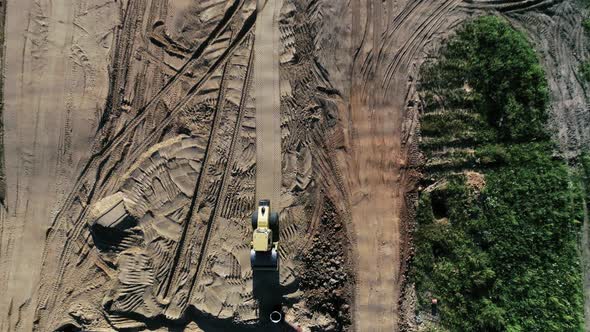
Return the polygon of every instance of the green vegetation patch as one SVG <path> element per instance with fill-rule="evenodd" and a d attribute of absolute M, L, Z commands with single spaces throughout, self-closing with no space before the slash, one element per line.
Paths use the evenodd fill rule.
<path fill-rule="evenodd" d="M 426 124 L 421 147 L 427 158 L 419 201 L 414 239 L 416 248 L 410 276 L 415 281 L 421 312 L 428 311 L 432 297 L 438 299 L 440 326 L 451 331 L 582 331 L 583 303 L 578 237 L 582 218 L 581 192 L 565 161 L 553 157 L 553 145 L 545 129 L 549 99 L 545 74 L 525 36 L 502 19 L 494 16 L 486 16 L 464 24 L 441 51 L 439 60 L 423 66 L 421 90 L 426 106 L 422 119 Z"/>
<path fill-rule="evenodd" d="M 582 79 L 587 82 L 590 82 L 590 59 L 587 59 L 581 63 L 579 70 L 579 74 L 580 74 Z M 584 29 L 586 34 L 590 36 L 590 17 L 586 17 L 582 22 L 582 26 Z M 586 9 L 590 8 L 590 1 L 588 0 L 582 0 L 581 2 L 580 0 L 580 5 Z"/>
<path fill-rule="evenodd" d="M 474 22 L 466 24 L 457 33 L 456 37 L 449 41 L 443 51 L 442 60 L 424 68 L 423 89 L 437 95 L 444 91 L 444 100 L 450 108 L 467 108 L 476 111 L 487 118 L 489 124 L 496 129 L 498 139 L 505 141 L 524 141 L 547 138 L 544 128 L 547 118 L 548 88 L 544 72 L 534 52 L 524 35 L 496 17 L 485 17 Z"/>
<path fill-rule="evenodd" d="M 580 160 L 580 179 L 584 187 L 585 195 L 587 203 L 590 203 L 590 153 L 587 151 L 581 155 Z"/>
<path fill-rule="evenodd" d="M 583 80 L 587 82 L 590 82 L 590 60 L 586 60 L 580 65 L 579 72 Z"/>

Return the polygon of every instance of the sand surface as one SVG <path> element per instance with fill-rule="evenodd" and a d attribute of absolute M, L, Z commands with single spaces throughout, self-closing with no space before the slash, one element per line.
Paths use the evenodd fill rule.
<path fill-rule="evenodd" d="M 283 306 L 290 320 L 309 330 L 335 330 L 337 325 L 329 310 L 309 307 L 310 295 L 346 303 L 334 311 L 350 314 L 355 331 L 394 331 L 411 324 L 411 301 L 404 278 L 411 249 L 411 198 L 415 175 L 417 111 L 413 105 L 420 64 L 436 50 L 457 25 L 469 17 L 489 11 L 505 16 L 516 26 L 527 31 L 547 69 L 553 100 L 551 125 L 565 157 L 575 157 L 590 141 L 590 120 L 585 89 L 575 72 L 587 54 L 579 10 L 571 1 L 529 0 L 504 2 L 479 0 L 399 1 L 268 0 L 259 14 L 256 0 L 132 0 L 14 1 L 8 1 L 6 23 L 4 138 L 7 194 L 1 213 L 0 258 L 0 331 L 45 331 L 69 328 L 97 331 L 136 329 L 166 330 L 169 326 L 192 331 L 250 331 L 277 330 L 268 324 L 267 313 L 276 303 Z M 250 215 L 262 191 L 281 212 L 281 269 L 279 274 L 254 275 L 249 265 Z M 313 291 L 302 289 L 302 254 L 317 253 L 318 266 L 312 273 L 329 281 Z M 339 257 L 327 257 L 326 241 L 316 241 L 326 227 L 336 227 L 340 238 Z M 344 266 L 337 273 L 332 264 Z"/>
<path fill-rule="evenodd" d="M 271 207 L 275 205 L 280 206 L 281 180 L 281 137 L 279 59 L 280 42 L 279 37 L 278 21 L 283 0 L 257 0 L 257 6 L 258 14 L 255 33 L 254 52 L 254 87 L 256 111 L 256 200 L 270 199 Z"/>
<path fill-rule="evenodd" d="M 51 219 L 65 194 L 72 186 L 72 179 L 77 176 L 76 168 L 88 158 L 88 154 L 108 90 L 108 55 L 112 44 L 114 27 L 118 22 L 119 4 L 114 1 L 56 1 L 9 1 L 7 5 L 5 77 L 4 141 L 6 164 L 7 195 L 2 244 L 2 269 L 7 271 L 8 284 L 3 279 L 1 292 L 0 320 L 5 331 L 32 330 L 33 302 L 38 282 L 46 230 L 51 224 Z M 8 310 L 14 313 L 7 317 Z"/>

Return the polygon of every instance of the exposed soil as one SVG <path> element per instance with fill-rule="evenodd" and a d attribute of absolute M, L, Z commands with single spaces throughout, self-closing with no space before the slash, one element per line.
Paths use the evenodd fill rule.
<path fill-rule="evenodd" d="M 307 329 L 339 328 L 348 324 L 357 331 L 392 331 L 411 317 L 411 287 L 405 290 L 404 276 L 411 249 L 410 233 L 416 181 L 418 103 L 414 91 L 419 65 L 462 20 L 485 11 L 496 11 L 530 33 L 548 70 L 554 100 L 552 121 L 564 154 L 573 157 L 590 141 L 585 88 L 576 75 L 578 63 L 588 55 L 581 25 L 582 14 L 573 2 L 552 0 L 492 1 L 380 1 L 284 0 L 278 16 L 281 154 L 281 192 L 276 207 L 281 213 L 281 273 L 267 280 L 253 275 L 249 260 L 250 225 L 247 219 L 256 203 L 256 89 L 254 70 L 254 40 L 257 17 L 255 0 L 133 0 L 69 1 L 26 0 L 7 3 L 5 79 L 4 143 L 6 160 L 6 210 L 1 209 L 0 262 L 0 330 L 5 331 L 45 331 L 67 326 L 87 330 L 182 328 L 188 330 L 273 330 L 264 321 L 265 306 L 277 298 L 289 319 Z M 483 183 L 475 176 L 473 186 Z M 320 294 L 330 301 L 317 301 Z"/>
<path fill-rule="evenodd" d="M 333 320 L 331 330 L 336 331 L 348 330 L 351 323 L 351 306 L 354 287 L 354 280 L 351 257 L 350 242 L 344 225 L 340 221 L 332 204 L 327 202 L 310 246 L 302 255 L 303 264 L 302 269 L 301 285 L 307 304 L 311 309 L 328 315 Z"/>

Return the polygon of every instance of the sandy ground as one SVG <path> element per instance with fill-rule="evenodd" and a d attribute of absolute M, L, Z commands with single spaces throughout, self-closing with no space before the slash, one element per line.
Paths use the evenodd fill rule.
<path fill-rule="evenodd" d="M 408 186 L 404 169 L 408 152 L 408 138 L 402 135 L 404 126 L 407 121 L 406 106 L 413 84 L 412 78 L 416 73 L 416 63 L 425 45 L 437 31 L 445 31 L 454 18 L 450 13 L 458 3 L 457 1 L 426 2 L 422 3 L 412 2 L 385 3 L 369 1 L 353 1 L 347 10 L 351 16 L 351 58 L 353 62 L 351 71 L 343 75 L 343 81 L 348 74 L 351 82 L 349 101 L 342 106 L 340 115 L 345 137 L 345 147 L 339 157 L 348 194 L 355 242 L 357 280 L 355 300 L 355 327 L 357 331 L 394 331 L 398 323 L 398 305 L 402 283 L 403 223 L 405 196 Z"/>
<path fill-rule="evenodd" d="M 280 89 L 279 66 L 279 38 L 278 21 L 283 0 L 257 0 L 258 13 L 254 40 L 254 89 L 256 104 L 256 150 L 257 156 L 256 171 L 256 200 L 270 199 L 272 206 L 280 204 L 281 182 L 281 161 L 280 157 L 281 149 Z"/>
<path fill-rule="evenodd" d="M 307 307 L 298 283 L 302 272 L 298 259 L 314 242 L 325 207 L 332 204 L 334 225 L 343 225 L 351 246 L 356 282 L 341 285 L 355 294 L 351 310 L 356 331 L 395 331 L 403 319 L 398 313 L 410 243 L 407 234 L 409 209 L 407 197 L 413 186 L 411 170 L 416 115 L 411 106 L 419 65 L 462 20 L 486 10 L 496 10 L 529 33 L 547 67 L 554 101 L 552 125 L 565 155 L 574 157 L 590 139 L 585 90 L 574 72 L 586 54 L 578 10 L 568 1 L 541 0 L 513 1 L 372 1 L 368 0 L 332 1 L 283 0 L 279 9 L 278 52 L 254 59 L 257 34 L 256 0 L 187 0 L 67 1 L 9 1 L 7 11 L 6 77 L 4 118 L 7 179 L 7 207 L 2 222 L 0 257 L 2 268 L 0 314 L 3 331 L 49 330 L 76 326 L 88 330 L 183 328 L 187 330 L 273 330 L 263 318 L 272 305 L 282 303 L 290 319 L 314 330 L 334 330 L 333 317 Z M 260 103 L 277 108 L 276 93 L 280 94 L 280 116 L 267 119 L 280 124 L 280 158 L 271 160 L 281 168 L 279 205 L 281 212 L 281 274 L 256 276 L 249 267 L 250 215 L 256 200 L 258 109 Z M 255 80 L 264 67 L 277 62 L 279 74 L 261 89 Z M 275 98 L 272 102 L 262 98 L 267 92 Z M 327 268 L 313 273 L 332 274 Z"/>
<path fill-rule="evenodd" d="M 21 319 L 10 310 L 5 311 L 12 324 L 25 324 L 39 331 L 78 326 L 90 330 L 136 328 L 155 329 L 169 325 L 186 325 L 191 316 L 199 326 L 217 326 L 225 330 L 238 320 L 237 330 L 266 328 L 266 314 L 272 299 L 289 306 L 302 305 L 303 298 L 296 285 L 297 269 L 294 258 L 307 243 L 321 214 L 313 207 L 322 206 L 327 192 L 330 198 L 341 201 L 336 177 L 326 144 L 329 127 L 328 114 L 321 111 L 321 98 L 308 90 L 291 89 L 309 84 L 323 86 L 320 70 L 309 55 L 311 48 L 296 49 L 295 38 L 309 45 L 309 28 L 294 17 L 295 8 L 292 4 L 281 7 L 279 59 L 282 67 L 280 96 L 288 102 L 281 107 L 282 165 L 286 169 L 278 208 L 283 211 L 281 234 L 281 273 L 271 279 L 252 274 L 249 261 L 249 244 L 251 229 L 248 218 L 255 204 L 256 136 L 255 95 L 252 87 L 254 29 L 256 18 L 255 1 L 130 1 L 119 3 L 122 14 L 114 34 L 114 44 L 110 51 L 109 80 L 102 86 L 107 89 L 106 104 L 93 124 L 95 135 L 84 151 L 89 151 L 88 158 L 69 170 L 76 174 L 52 213 L 46 212 L 43 219 L 49 226 L 41 263 L 41 276 L 34 296 L 26 305 L 32 313 Z M 311 325 L 330 325 L 330 319 L 318 317 L 309 320 Z"/>
<path fill-rule="evenodd" d="M 71 187 L 77 165 L 88 159 L 88 152 L 108 90 L 108 54 L 112 43 L 114 26 L 118 23 L 119 4 L 114 1 L 78 1 L 76 7 L 72 1 L 8 1 L 6 28 L 6 52 L 5 83 L 4 136 L 7 187 L 6 210 L 2 240 L 2 268 L 9 272 L 2 281 L 0 316 L 3 331 L 32 330 L 33 302 L 39 277 L 45 232 L 51 223 L 51 218 L 65 194 Z"/>

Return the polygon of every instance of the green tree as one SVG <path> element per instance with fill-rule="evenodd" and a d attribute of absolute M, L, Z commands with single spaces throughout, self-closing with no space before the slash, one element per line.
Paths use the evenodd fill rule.
<path fill-rule="evenodd" d="M 577 249 L 581 215 L 581 192 L 573 180 L 566 162 L 553 158 L 553 144 L 544 128 L 547 120 L 548 95 L 544 72 L 531 46 L 524 35 L 514 29 L 503 19 L 488 15 L 464 24 L 442 49 L 440 59 L 423 67 L 420 91 L 427 103 L 426 114 L 422 116 L 423 136 L 422 148 L 426 155 L 447 161 L 425 165 L 425 187 L 438 180 L 438 184 L 421 193 L 416 217 L 417 227 L 414 236 L 416 250 L 410 275 L 415 282 L 422 308 L 428 308 L 431 295 L 440 299 L 441 326 L 451 331 L 582 331 L 581 324 L 583 319 L 580 257 Z M 479 187 L 469 184 L 463 172 L 466 168 L 479 173 L 485 180 L 485 186 Z M 453 149 L 474 150 L 470 153 L 448 152 L 442 158 L 440 152 Z"/>

